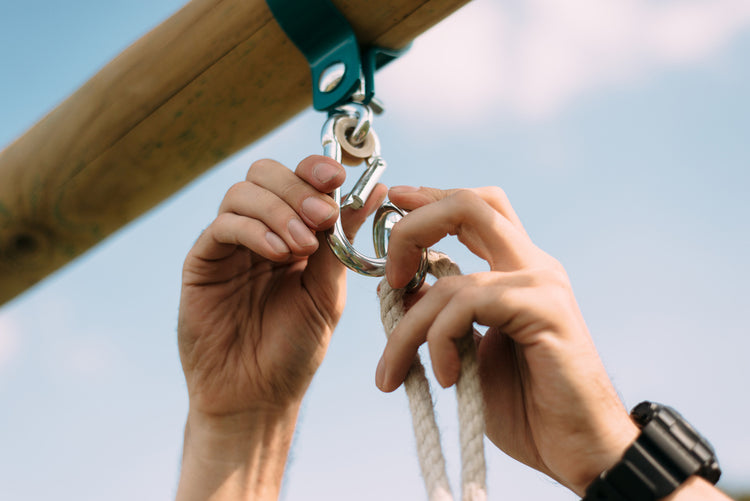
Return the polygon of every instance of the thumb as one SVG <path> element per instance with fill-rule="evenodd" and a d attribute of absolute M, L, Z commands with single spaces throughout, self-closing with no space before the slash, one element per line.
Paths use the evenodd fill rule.
<path fill-rule="evenodd" d="M 444 190 L 436 188 L 426 187 L 400 186 L 395 186 L 389 190 L 388 195 L 391 201 L 399 207 L 407 211 L 411 211 L 428 204 L 436 202 L 445 198 L 457 191 L 456 189 Z"/>

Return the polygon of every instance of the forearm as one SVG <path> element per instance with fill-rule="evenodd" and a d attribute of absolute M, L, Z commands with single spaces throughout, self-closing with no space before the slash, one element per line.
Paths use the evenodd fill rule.
<path fill-rule="evenodd" d="M 295 428 L 298 408 L 275 412 L 259 412 L 219 419 L 202 417 L 190 412 L 186 425 L 181 475 L 176 500 L 181 501 L 206 501 L 277 500 L 280 490 L 284 471 Z"/>

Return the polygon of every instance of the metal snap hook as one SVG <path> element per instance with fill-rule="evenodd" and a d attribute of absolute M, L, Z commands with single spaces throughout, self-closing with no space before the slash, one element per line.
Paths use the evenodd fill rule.
<path fill-rule="evenodd" d="M 387 246 L 390 239 L 390 234 L 395 224 L 403 218 L 406 214 L 404 210 L 395 205 L 390 202 L 386 202 L 377 210 L 375 216 L 373 224 L 373 242 L 375 249 L 376 256 L 379 258 L 385 258 L 387 254 Z M 416 290 L 421 286 L 425 279 L 428 269 L 428 248 L 422 249 L 422 256 L 419 267 L 416 274 L 406 286 L 406 290 Z"/>
<path fill-rule="evenodd" d="M 367 106 L 356 103 L 347 103 L 337 109 L 336 113 L 332 114 L 325 123 L 321 132 L 321 139 L 324 155 L 340 163 L 342 159 L 342 145 L 336 133 L 337 125 L 340 120 L 354 120 L 366 130 L 366 138 L 375 142 L 371 154 L 364 159 L 367 169 L 357 182 L 342 204 L 340 188 L 335 189 L 331 195 L 338 206 L 343 207 L 361 208 L 369 197 L 386 167 L 386 163 L 380 155 L 380 144 L 377 136 L 370 126 L 371 112 Z M 382 205 L 376 214 L 373 226 L 373 239 L 377 257 L 369 257 L 356 250 L 345 235 L 340 216 L 327 234 L 328 245 L 340 261 L 350 269 L 366 276 L 379 277 L 385 275 L 387 240 L 396 221 L 406 214 L 391 203 Z M 427 262 L 427 251 L 425 248 L 419 272 L 406 287 L 410 289 L 417 289 L 422 283 L 426 274 Z"/>

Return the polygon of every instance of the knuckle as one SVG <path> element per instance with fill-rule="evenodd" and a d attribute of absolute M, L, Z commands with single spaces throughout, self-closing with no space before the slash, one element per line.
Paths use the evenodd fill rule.
<path fill-rule="evenodd" d="M 434 294 L 442 296 L 449 295 L 453 295 L 455 291 L 461 289 L 461 276 L 448 276 L 444 277 L 438 278 L 431 288 L 429 292 L 435 291 Z"/>
<path fill-rule="evenodd" d="M 229 212 L 225 212 L 218 215 L 206 231 L 208 231 L 212 229 L 216 230 L 216 227 L 220 227 L 226 225 L 232 218 L 232 214 L 228 213 Z"/>
<path fill-rule="evenodd" d="M 266 158 L 260 159 L 253 162 L 248 170 L 246 177 L 247 180 L 250 181 L 257 178 L 267 172 L 274 169 L 277 164 L 274 160 Z"/>
<path fill-rule="evenodd" d="M 282 199 L 294 201 L 297 205 L 301 204 L 303 198 L 308 194 L 305 189 L 307 185 L 305 182 L 298 178 L 283 186 L 279 194 Z"/>
<path fill-rule="evenodd" d="M 468 281 L 469 279 L 472 288 L 479 288 L 491 286 L 495 282 L 498 272 L 494 271 L 484 271 L 482 272 L 476 272 L 465 276 Z"/>
<path fill-rule="evenodd" d="M 497 186 L 490 186 L 483 188 L 488 196 L 498 201 L 502 205 L 509 204 L 509 200 L 505 191 L 501 188 Z"/>
<path fill-rule="evenodd" d="M 454 295 L 453 300 L 458 302 L 460 304 L 475 304 L 479 301 L 480 292 L 477 287 L 469 286 L 464 286 L 459 288 Z"/>
<path fill-rule="evenodd" d="M 571 286 L 566 273 L 563 270 L 551 267 L 535 270 L 533 274 L 532 285 L 538 292 L 539 301 L 537 307 L 546 312 L 543 316 L 551 318 L 556 318 L 560 312 L 569 311 L 574 303 Z"/>
<path fill-rule="evenodd" d="M 545 273 L 547 285 L 555 289 L 564 289 L 566 290 L 570 288 L 570 283 L 567 274 L 562 268 L 548 268 Z"/>
<path fill-rule="evenodd" d="M 458 208 L 464 212 L 475 212 L 483 210 L 487 205 L 483 198 L 475 191 L 470 189 L 460 189 L 453 193 L 451 197 Z"/>
<path fill-rule="evenodd" d="M 560 264 L 560 266 L 551 265 L 529 270 L 528 275 L 529 285 L 533 287 L 540 287 L 553 289 L 562 288 L 570 288 L 570 283 L 567 274 Z"/>
<path fill-rule="evenodd" d="M 225 199 L 231 199 L 241 197 L 244 191 L 246 186 L 246 182 L 237 182 L 230 187 L 226 192 Z"/>
<path fill-rule="evenodd" d="M 480 199 L 479 195 L 472 190 L 468 189 L 459 189 L 449 196 L 457 202 L 469 204 L 477 203 Z"/>
<path fill-rule="evenodd" d="M 562 264 L 557 259 L 550 257 L 550 270 L 556 272 L 558 276 L 562 277 L 566 282 L 569 282 L 569 278 L 566 270 Z"/>
<path fill-rule="evenodd" d="M 233 214 L 226 212 L 222 212 L 224 213 L 219 214 L 204 232 L 205 233 L 211 235 L 215 238 L 220 238 L 220 235 L 225 234 L 230 226 L 233 218 Z"/>

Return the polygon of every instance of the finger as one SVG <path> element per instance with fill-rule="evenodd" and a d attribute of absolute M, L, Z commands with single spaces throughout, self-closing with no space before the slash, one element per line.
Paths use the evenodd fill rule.
<path fill-rule="evenodd" d="M 521 345 L 533 345 L 538 343 L 540 338 L 552 333 L 559 336 L 574 332 L 586 332 L 586 328 L 565 275 L 554 269 L 534 269 L 511 272 L 482 272 L 457 278 L 454 285 L 455 291 L 447 302 L 434 312 L 435 316 L 427 334 L 428 342 L 437 341 L 437 348 L 443 346 L 443 340 L 456 338 L 465 334 L 473 323 L 498 329 Z M 440 361 L 436 359 L 432 362 L 439 365 Z"/>
<path fill-rule="evenodd" d="M 460 357 L 455 341 L 473 333 L 472 323 L 498 327 L 523 344 L 531 344 L 544 326 L 537 302 L 547 303 L 534 288 L 539 284 L 526 272 L 503 273 L 495 272 L 485 272 L 462 276 L 445 277 L 438 280 L 404 316 L 390 336 L 380 364 L 377 382 L 379 388 L 384 391 L 393 391 L 402 383 L 421 344 L 427 342 L 434 372 L 437 380 L 444 388 L 455 384 L 460 374 Z"/>
<path fill-rule="evenodd" d="M 346 172 L 342 165 L 329 157 L 317 155 L 313 155 L 306 158 L 299 163 L 295 171 L 297 176 L 321 193 L 329 193 L 343 184 L 346 177 Z"/>
<path fill-rule="evenodd" d="M 413 306 L 419 302 L 430 289 L 433 286 L 426 282 L 424 282 L 417 290 L 408 292 L 403 296 L 404 306 L 405 311 L 409 311 Z"/>
<path fill-rule="evenodd" d="M 409 186 L 397 186 L 391 188 L 389 192 L 389 197 L 393 203 L 405 210 L 410 211 L 423 206 L 443 199 L 459 191 L 458 189 L 443 190 L 435 188 L 423 187 L 418 188 Z M 491 186 L 487 187 L 475 188 L 470 190 L 478 195 L 486 202 L 511 222 L 515 226 L 525 232 L 522 224 L 505 193 L 501 188 Z"/>
<path fill-rule="evenodd" d="M 301 161 L 296 170 L 296 175 L 324 194 L 329 193 L 342 185 L 346 177 L 345 169 L 337 162 L 329 157 L 314 155 Z M 387 188 L 379 183 L 373 190 L 362 208 L 357 210 L 351 209 L 345 209 L 341 210 L 342 225 L 346 236 L 351 242 L 364 221 L 383 203 L 387 194 Z"/>
<path fill-rule="evenodd" d="M 488 262 L 492 270 L 506 271 L 520 268 L 527 264 L 535 248 L 527 236 L 474 192 L 469 190 L 458 190 L 444 198 L 416 209 L 408 214 L 394 226 L 390 236 L 388 258 L 386 272 L 389 282 L 394 287 L 404 287 L 417 271 L 422 255 L 422 249 L 431 246 L 447 235 L 454 235 L 475 254 Z"/>
<path fill-rule="evenodd" d="M 247 181 L 260 187 L 272 193 L 285 202 L 299 217 L 310 228 L 317 231 L 324 230 L 332 226 L 338 216 L 339 208 L 327 194 L 320 191 L 279 163 L 272 160 L 265 159 L 255 162 L 248 172 Z M 333 167 L 329 161 L 319 165 L 318 169 Z M 327 183 L 330 185 L 339 181 L 335 177 Z M 315 166 L 302 168 L 302 170 L 310 169 L 314 172 Z M 305 166 L 313 160 L 303 161 Z M 247 203 L 255 203 L 253 200 Z"/>
<path fill-rule="evenodd" d="M 220 214 L 200 236 L 190 252 L 194 257 L 206 261 L 214 261 L 226 258 L 233 253 L 237 246 L 244 246 L 259 255 L 267 259 L 278 262 L 286 261 L 290 256 L 290 250 L 283 241 L 262 222 L 258 220 L 227 212 Z"/>
<path fill-rule="evenodd" d="M 289 203 L 270 190 L 251 182 L 245 181 L 234 185 L 228 191 L 220 207 L 220 214 L 235 214 L 244 218 L 258 221 L 268 228 L 273 234 L 281 239 L 284 243 L 295 255 L 304 256 L 312 254 L 318 247 L 318 241 L 314 233 L 295 211 Z M 267 235 L 269 243 L 277 240 L 271 235 Z M 236 224 L 232 229 L 240 227 Z M 258 228 L 257 224 L 252 228 Z"/>
<path fill-rule="evenodd" d="M 328 246 L 325 235 L 321 233 L 319 236 L 321 249 L 310 257 L 303 278 L 306 288 L 316 300 L 321 311 L 330 311 L 341 307 L 334 304 L 339 298 L 334 292 L 343 286 L 343 278 L 346 272 L 344 266 L 333 253 Z M 343 230 L 350 242 L 362 224 L 382 203 L 387 191 L 385 185 L 377 185 L 363 207 L 358 210 L 343 210 L 341 214 Z"/>
<path fill-rule="evenodd" d="M 474 305 L 478 295 L 484 294 L 476 285 L 461 287 L 440 310 L 431 323 L 426 336 L 433 369 L 436 379 L 442 387 L 446 388 L 456 383 L 459 377 L 461 366 L 460 355 L 455 341 L 473 334 L 472 325 L 475 319 Z"/>
<path fill-rule="evenodd" d="M 424 294 L 423 298 L 412 306 L 389 336 L 379 367 L 376 382 L 380 390 L 388 392 L 393 391 L 400 386 L 406 377 L 419 348 L 427 339 L 427 333 L 435 318 L 443 307 L 449 302 L 463 277 L 446 277 L 440 279 Z"/>

